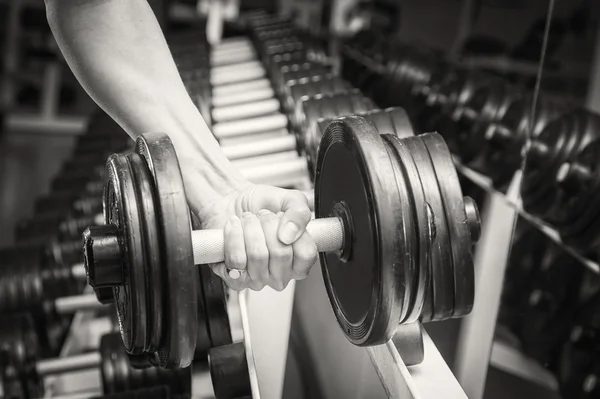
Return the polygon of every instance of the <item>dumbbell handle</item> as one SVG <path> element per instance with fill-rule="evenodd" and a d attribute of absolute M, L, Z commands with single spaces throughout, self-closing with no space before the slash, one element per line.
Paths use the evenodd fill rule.
<path fill-rule="evenodd" d="M 50 375 L 95 368 L 100 367 L 102 359 L 99 352 L 92 352 L 83 354 L 66 357 L 62 357 L 51 359 L 47 359 L 41 360 L 36 363 L 36 370 L 39 375 L 42 376 Z"/>
<path fill-rule="evenodd" d="M 217 229 L 208 229 L 206 230 L 196 230 L 192 231 L 192 241 L 194 260 L 195 264 L 203 264 L 224 262 L 224 243 L 223 230 Z M 339 251 L 342 247 L 344 243 L 344 231 L 343 224 L 340 218 L 336 217 L 314 219 L 307 225 L 306 230 L 314 240 L 319 252 Z"/>
<path fill-rule="evenodd" d="M 79 311 L 95 310 L 103 308 L 105 305 L 100 303 L 95 295 L 91 294 L 84 294 L 80 295 L 74 295 L 55 299 L 54 306 L 56 313 L 60 314 L 69 315 Z"/>

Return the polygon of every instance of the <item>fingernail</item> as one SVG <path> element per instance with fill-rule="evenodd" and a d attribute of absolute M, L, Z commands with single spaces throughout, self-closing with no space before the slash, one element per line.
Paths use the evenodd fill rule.
<path fill-rule="evenodd" d="M 279 239 L 285 244 L 291 244 L 296 241 L 300 233 L 300 229 L 298 225 L 292 221 L 288 221 L 280 230 L 279 235 Z"/>

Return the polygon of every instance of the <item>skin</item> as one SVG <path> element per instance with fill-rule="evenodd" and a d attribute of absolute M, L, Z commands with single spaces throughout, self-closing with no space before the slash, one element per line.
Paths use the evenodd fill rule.
<path fill-rule="evenodd" d="M 132 139 L 145 132 L 154 131 L 167 132 L 176 148 L 190 208 L 201 219 L 203 228 L 224 228 L 225 262 L 210 266 L 231 288 L 260 290 L 266 286 L 279 290 L 284 289 L 291 279 L 305 279 L 317 256 L 316 246 L 311 236 L 304 230 L 311 216 L 306 197 L 298 191 L 253 184 L 243 178 L 241 174 L 226 158 L 186 91 L 157 20 L 146 0 L 45 0 L 49 23 L 63 56 L 80 83 L 93 100 L 118 123 Z M 244 270 L 236 281 L 229 277 L 227 269 Z"/>

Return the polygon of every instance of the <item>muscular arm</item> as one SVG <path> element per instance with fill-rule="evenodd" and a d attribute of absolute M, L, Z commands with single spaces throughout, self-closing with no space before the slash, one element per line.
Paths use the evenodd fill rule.
<path fill-rule="evenodd" d="M 182 82 L 162 32 L 147 0 L 46 0 L 47 15 L 50 26 L 64 57 L 80 83 L 95 102 L 120 124 L 133 139 L 143 132 L 160 131 L 168 133 L 175 144 L 185 178 L 194 179 L 194 184 L 185 184 L 191 204 L 195 205 L 194 197 L 202 195 L 202 203 L 212 203 L 211 199 L 245 184 L 244 179 L 225 157 L 189 96 Z M 196 187 L 202 187 L 202 193 L 194 192 Z"/>

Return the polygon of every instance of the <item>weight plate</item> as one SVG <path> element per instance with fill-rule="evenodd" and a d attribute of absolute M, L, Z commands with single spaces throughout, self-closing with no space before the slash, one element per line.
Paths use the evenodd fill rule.
<path fill-rule="evenodd" d="M 394 107 L 383 110 L 373 110 L 359 114 L 373 124 L 380 133 L 389 133 L 399 138 L 409 137 L 414 136 L 414 130 L 412 124 L 408 115 L 404 109 L 400 107 Z"/>
<path fill-rule="evenodd" d="M 167 135 L 160 133 L 149 133 L 137 138 L 135 151 L 143 157 L 153 178 L 154 188 L 154 199 L 157 210 L 160 242 L 162 243 L 162 282 L 165 288 L 164 303 L 166 329 L 162 341 L 162 347 L 157 353 L 159 366 L 169 368 L 188 367 L 193 360 L 197 323 L 197 281 L 194 265 L 190 230 L 191 225 L 182 176 L 174 147 Z"/>
<path fill-rule="evenodd" d="M 201 267 L 201 271 L 200 275 L 207 321 L 208 329 L 213 347 L 225 345 L 232 343 L 232 339 L 227 309 L 226 292 L 223 280 L 215 274 L 207 267 Z"/>
<path fill-rule="evenodd" d="M 227 399 L 240 398 L 252 394 L 251 389 L 250 377 L 244 344 L 242 341 L 237 343 L 213 348 L 209 350 L 208 363 L 215 399 Z"/>
<path fill-rule="evenodd" d="M 389 141 L 394 147 L 399 158 L 401 167 L 404 172 L 405 178 L 412 202 L 414 216 L 414 220 L 416 231 L 413 233 L 418 237 L 418 242 L 417 246 L 418 250 L 418 258 L 414 257 L 416 264 L 414 291 L 413 295 L 414 299 L 411 308 L 411 312 L 402 323 L 412 323 L 420 318 L 423 311 L 425 299 L 431 284 L 430 264 L 431 260 L 430 255 L 433 237 L 432 237 L 430 213 L 418 169 L 411 155 L 410 150 L 406 147 L 401 139 L 396 136 L 385 135 L 385 139 Z"/>
<path fill-rule="evenodd" d="M 143 235 L 139 230 L 141 223 L 131 167 L 126 157 L 120 154 L 115 154 L 109 157 L 106 166 L 106 174 L 105 191 L 103 197 L 103 203 L 106 225 L 113 225 L 117 228 L 127 250 L 123 254 L 123 285 L 115 286 L 113 290 L 119 325 L 123 342 L 128 353 L 141 354 L 146 346 L 148 333 L 147 329 L 149 325 L 148 321 L 145 276 L 145 255 L 142 241 Z"/>
<path fill-rule="evenodd" d="M 318 95 L 303 102 L 305 118 L 305 123 L 303 127 L 303 139 L 304 147 L 310 171 L 314 172 L 319 145 L 323 131 L 320 130 L 319 122 L 323 119 L 331 119 L 368 111 L 376 108 L 375 104 L 368 98 L 358 91 L 354 90 L 350 92 L 331 95 Z"/>
<path fill-rule="evenodd" d="M 553 367 L 558 355 L 557 350 L 568 336 L 573 316 L 579 299 L 579 295 L 584 269 L 570 254 L 560 251 L 545 268 L 541 269 L 535 276 L 535 282 L 526 301 L 521 308 L 523 313 L 523 322 L 519 334 L 523 347 L 524 353 L 543 364 Z"/>
<path fill-rule="evenodd" d="M 156 352 L 160 345 L 165 325 L 164 317 L 163 300 L 165 294 L 163 290 L 161 272 L 162 262 L 160 248 L 159 230 L 152 186 L 152 178 L 141 156 L 136 153 L 131 153 L 127 156 L 133 175 L 134 187 L 136 191 L 142 241 L 145 253 L 144 271 L 147 296 L 147 309 L 146 313 L 148 318 L 147 337 L 145 352 Z"/>
<path fill-rule="evenodd" d="M 396 182 L 397 195 L 401 202 L 398 205 L 398 213 L 402 215 L 399 219 L 400 224 L 395 228 L 404 237 L 405 251 L 396 255 L 397 262 L 402 269 L 400 275 L 402 276 L 403 286 L 399 292 L 397 297 L 402 301 L 397 304 L 401 308 L 400 316 L 400 323 L 405 323 L 407 319 L 411 322 L 418 319 L 419 313 L 415 316 L 413 311 L 416 306 L 416 293 L 418 289 L 419 273 L 418 267 L 419 263 L 418 255 L 419 253 L 419 246 L 417 228 L 411 194 L 405 171 L 402 167 L 399 157 L 393 146 L 390 142 L 389 134 L 384 134 L 382 138 L 392 164 L 392 168 Z"/>
<path fill-rule="evenodd" d="M 399 322 L 402 311 L 397 304 L 402 304 L 404 295 L 400 295 L 404 287 L 403 273 L 404 267 L 398 264 L 398 254 L 403 254 L 406 248 L 405 237 L 396 231 L 401 215 L 396 210 L 401 202 L 393 188 L 396 183 L 391 163 L 382 140 L 371 124 L 361 117 L 343 117 L 331 123 L 323 136 L 316 163 L 315 200 L 316 217 L 331 217 L 336 206 L 346 209 L 350 215 L 352 228 L 350 249 L 345 262 L 335 253 L 320 253 L 320 257 L 325 286 L 338 322 L 347 338 L 354 344 L 362 346 L 380 344 L 389 340 Z"/>
<path fill-rule="evenodd" d="M 459 180 L 449 149 L 441 136 L 436 133 L 427 133 L 419 136 L 427 147 L 436 175 L 442 198 L 449 230 L 450 246 L 452 250 L 452 261 L 454 272 L 455 296 L 453 317 L 461 317 L 469 313 L 472 309 L 474 301 L 474 268 L 472 254 L 473 239 L 472 239 Z"/>
<path fill-rule="evenodd" d="M 430 267 L 433 300 L 432 309 L 432 319 L 422 321 L 432 321 L 448 319 L 453 316 L 455 297 L 454 269 L 449 230 L 443 200 L 435 170 L 425 144 L 417 135 L 416 137 L 402 139 L 403 143 L 408 149 L 418 168 L 427 204 L 431 207 L 430 218 L 433 218 L 434 239 L 431 246 Z"/>
<path fill-rule="evenodd" d="M 597 160 L 600 155 L 600 139 L 588 145 L 573 161 L 571 169 L 573 172 L 560 185 L 561 191 L 564 191 L 564 202 L 557 206 L 554 217 L 554 221 L 563 239 L 568 242 L 580 248 L 585 248 L 587 244 L 579 241 L 586 238 L 580 234 L 585 227 L 595 220 L 598 214 L 597 202 L 600 197 L 600 165 Z M 575 172 L 581 170 L 587 172 L 580 175 Z"/>

